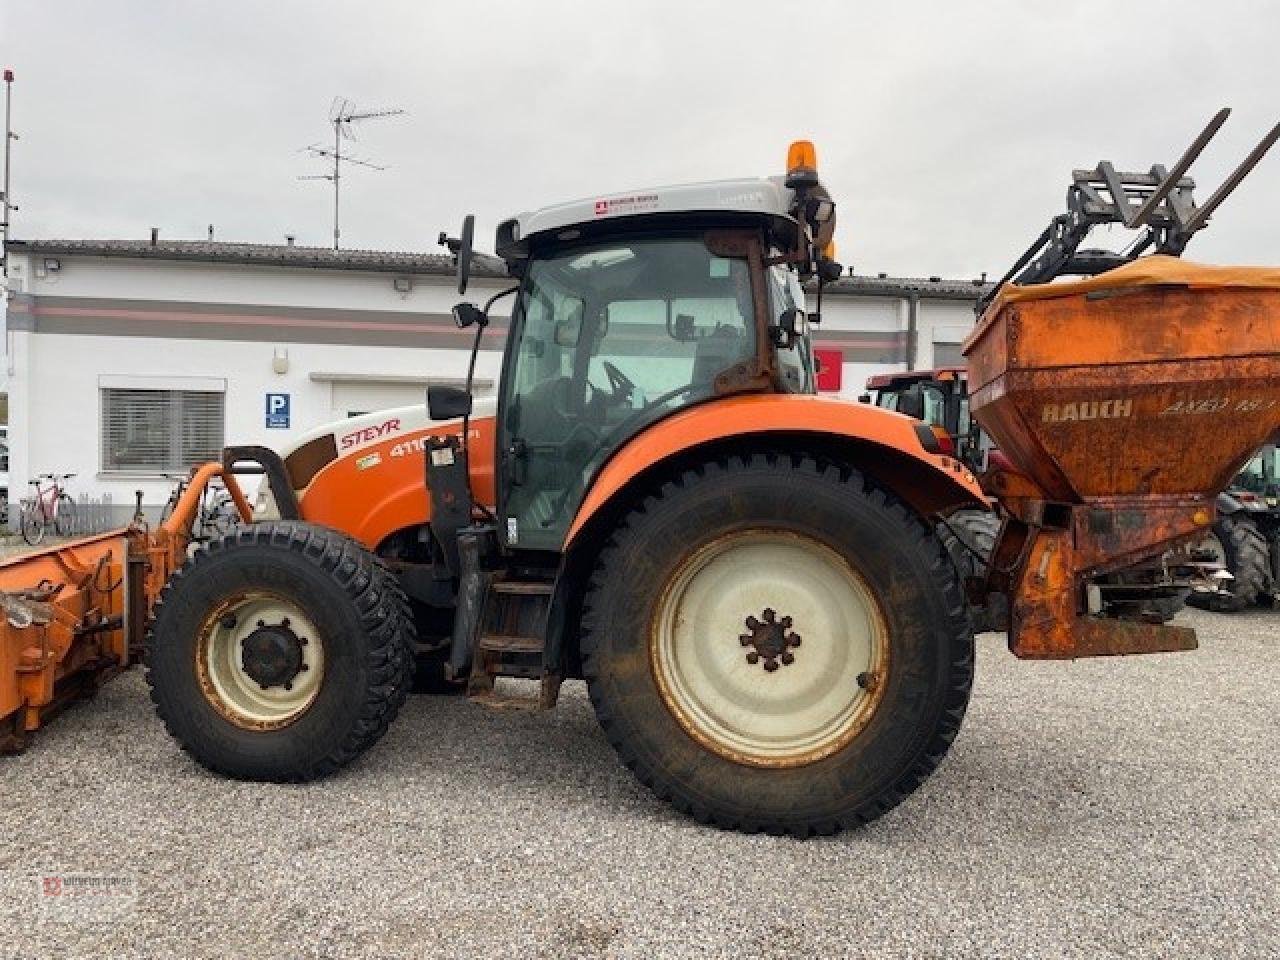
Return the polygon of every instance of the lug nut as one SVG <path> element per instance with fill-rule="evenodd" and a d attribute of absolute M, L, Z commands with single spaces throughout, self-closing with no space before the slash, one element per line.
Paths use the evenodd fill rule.
<path fill-rule="evenodd" d="M 297 637 L 298 641 L 301 646 L 306 646 L 308 643 L 308 639 L 304 637 Z"/>
<path fill-rule="evenodd" d="M 220 621 L 220 626 L 225 629 L 233 629 L 237 624 L 237 618 L 233 615 L 228 614 L 222 617 Z"/>
<path fill-rule="evenodd" d="M 286 691 L 292 691 L 292 682 L 286 682 L 282 685 Z"/>
<path fill-rule="evenodd" d="M 303 663 L 299 665 L 299 672 L 305 671 L 309 670 L 309 664 Z"/>
<path fill-rule="evenodd" d="M 284 617 L 279 625 L 286 628 L 290 626 L 290 620 L 288 617 Z"/>
<path fill-rule="evenodd" d="M 260 618 L 257 622 L 257 627 L 262 628 L 266 626 L 266 625 L 265 621 L 261 619 Z"/>

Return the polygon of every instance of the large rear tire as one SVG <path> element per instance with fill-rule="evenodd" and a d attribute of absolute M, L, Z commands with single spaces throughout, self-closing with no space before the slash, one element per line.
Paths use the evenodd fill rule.
<path fill-rule="evenodd" d="M 1220 516 L 1203 546 L 1211 551 L 1233 577 L 1227 584 L 1225 593 L 1202 594 L 1194 592 L 1188 596 L 1187 603 L 1201 608 L 1224 612 L 1240 611 L 1259 603 L 1265 596 L 1270 579 L 1269 544 L 1253 521 L 1239 515 Z"/>
<path fill-rule="evenodd" d="M 828 833 L 876 819 L 915 790 L 940 762 L 960 727 L 973 677 L 973 635 L 955 569 L 931 528 L 895 498 L 869 484 L 854 470 L 787 453 L 710 462 L 666 484 L 627 516 L 600 555 L 584 605 L 582 648 L 584 671 L 599 721 L 621 758 L 653 792 L 700 821 L 751 832 Z"/>
<path fill-rule="evenodd" d="M 147 639 L 145 657 L 147 677 L 156 711 L 182 748 L 210 770 L 239 779 L 297 782 L 323 777 L 350 762 L 380 738 L 404 702 L 412 680 L 414 636 L 406 601 L 395 579 L 359 544 L 337 531 L 297 522 L 253 524 L 201 547 L 163 589 Z"/>

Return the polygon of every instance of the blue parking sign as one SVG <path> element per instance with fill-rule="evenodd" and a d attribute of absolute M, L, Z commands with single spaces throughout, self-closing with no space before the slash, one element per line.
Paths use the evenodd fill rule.
<path fill-rule="evenodd" d="M 290 395 L 286 393 L 266 393 L 265 398 L 265 427 L 270 428 L 290 428 Z"/>

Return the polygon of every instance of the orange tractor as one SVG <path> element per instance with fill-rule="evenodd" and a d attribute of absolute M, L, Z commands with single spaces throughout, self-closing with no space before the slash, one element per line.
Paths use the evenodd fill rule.
<path fill-rule="evenodd" d="M 347 764 L 384 734 L 414 681 L 459 688 L 479 704 L 553 707 L 564 678 L 584 678 L 606 736 L 644 784 L 698 820 L 746 830 L 821 834 L 874 819 L 910 794 L 939 763 L 960 728 L 973 677 L 975 643 L 964 589 L 934 529 L 938 518 L 985 502 L 983 490 L 926 425 L 889 410 L 816 396 L 803 282 L 833 280 L 834 203 L 820 183 L 812 146 L 795 144 L 784 176 L 605 195 L 525 214 L 499 225 L 496 246 L 512 277 L 515 302 L 496 402 L 457 389 L 431 388 L 426 409 L 387 411 L 320 430 L 287 451 L 230 447 L 223 464 L 207 465 L 170 520 L 0 568 L 11 611 L 0 635 L 0 714 L 21 738 L 76 679 L 126 664 L 145 627 L 145 669 L 157 712 L 177 742 L 201 764 L 233 778 L 308 781 Z M 989 577 L 968 588 L 1009 597 L 1011 651 L 1033 659 L 1181 650 L 1195 647 L 1192 630 L 1114 618 L 1096 601 L 1096 579 L 1200 535 L 1213 521 L 1213 496 L 1280 421 L 1280 271 L 1202 268 L 1156 255 L 1075 283 L 1007 285 L 988 307 L 967 347 L 975 413 L 1016 466 L 997 480 L 1004 521 Z M 1112 209 L 1139 203 L 1158 251 L 1169 253 L 1204 221 L 1182 176 L 1114 174 Z M 221 475 L 247 524 L 188 553 L 184 532 L 201 485 Z M 456 322 L 481 336 L 493 301 L 455 308 Z M 452 245 L 463 291 L 472 259 L 471 218 Z M 252 516 L 235 478 L 250 469 L 266 476 Z M 1196 455 L 1178 455 L 1188 419 L 1203 426 Z"/>

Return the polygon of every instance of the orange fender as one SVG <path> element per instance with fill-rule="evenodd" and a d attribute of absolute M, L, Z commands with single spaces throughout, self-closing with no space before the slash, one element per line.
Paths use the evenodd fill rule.
<path fill-rule="evenodd" d="M 604 466 L 579 508 L 565 542 L 568 547 L 589 521 L 635 478 L 661 462 L 702 445 L 751 435 L 770 434 L 794 436 L 813 435 L 816 452 L 839 456 L 926 516 L 967 505 L 985 505 L 986 499 L 972 473 L 955 459 L 926 451 L 917 432 L 918 420 L 868 404 L 809 395 L 741 395 L 689 408 L 649 427 L 620 448 Z"/>

